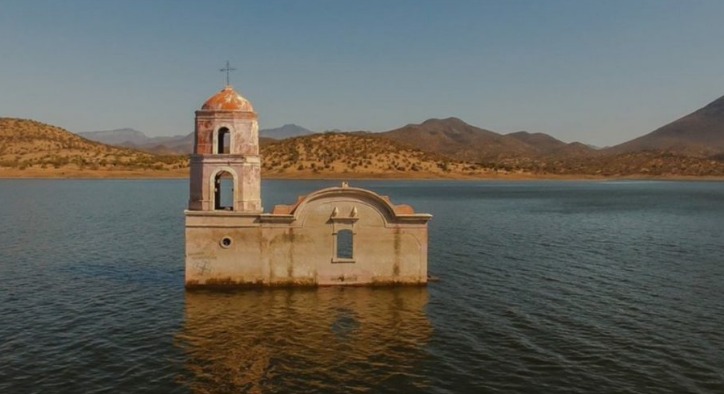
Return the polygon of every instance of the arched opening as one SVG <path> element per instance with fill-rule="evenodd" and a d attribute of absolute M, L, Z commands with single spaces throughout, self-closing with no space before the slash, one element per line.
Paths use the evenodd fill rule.
<path fill-rule="evenodd" d="M 336 247 L 336 259 L 340 259 L 349 260 L 353 259 L 353 231 L 346 229 L 344 230 L 340 230 L 337 232 Z"/>
<path fill-rule="evenodd" d="M 215 176 L 214 183 L 214 210 L 225 210 L 232 211 L 234 202 L 234 178 L 228 171 L 221 171 Z"/>
<path fill-rule="evenodd" d="M 217 135 L 217 145 L 216 154 L 230 154 L 230 131 L 227 127 L 223 127 L 218 130 Z"/>

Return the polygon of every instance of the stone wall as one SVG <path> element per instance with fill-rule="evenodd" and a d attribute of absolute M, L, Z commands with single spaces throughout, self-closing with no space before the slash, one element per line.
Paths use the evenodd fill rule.
<path fill-rule="evenodd" d="M 350 285 L 373 284 L 423 284 L 427 282 L 427 225 L 430 215 L 413 213 L 409 206 L 394 206 L 387 200 L 365 189 L 341 187 L 321 190 L 304 198 L 291 207 L 280 207 L 271 214 L 252 215 L 232 212 L 186 211 L 186 284 L 190 287 L 208 285 L 230 286 L 249 285 Z M 352 232 L 352 255 L 340 257 L 337 248 L 339 231 Z"/>

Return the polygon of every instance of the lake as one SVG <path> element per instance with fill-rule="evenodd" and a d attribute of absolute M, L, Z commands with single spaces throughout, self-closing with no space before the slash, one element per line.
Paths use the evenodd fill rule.
<path fill-rule="evenodd" d="M 284 289 L 217 292 L 184 290 L 184 210 L 188 197 L 187 180 L 0 180 L 0 393 L 231 392 L 361 392 L 506 393 L 529 392 L 584 393 L 724 393 L 724 182 L 551 182 L 353 181 L 350 185 L 368 188 L 434 216 L 430 224 L 429 270 L 440 280 L 425 287 Z M 293 203 L 297 196 L 338 182 L 318 181 L 263 181 L 262 197 L 267 212 L 277 203 Z"/>

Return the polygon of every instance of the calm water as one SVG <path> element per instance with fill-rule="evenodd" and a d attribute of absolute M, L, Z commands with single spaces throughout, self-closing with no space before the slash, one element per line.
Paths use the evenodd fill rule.
<path fill-rule="evenodd" d="M 234 292 L 185 292 L 183 288 L 183 211 L 188 195 L 187 181 L 138 181 L 0 180 L 0 393 L 191 392 L 417 392 L 724 393 L 724 183 L 666 182 L 353 182 L 435 215 L 430 225 L 430 272 L 441 279 L 425 288 L 364 289 L 360 288 L 283 289 Z M 331 183 L 269 181 L 263 184 L 266 209 Z"/>

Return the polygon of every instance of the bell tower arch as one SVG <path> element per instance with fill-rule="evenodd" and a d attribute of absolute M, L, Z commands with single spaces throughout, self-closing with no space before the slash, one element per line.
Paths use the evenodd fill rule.
<path fill-rule="evenodd" d="M 227 211 L 243 213 L 262 213 L 260 190 L 261 182 L 257 116 L 250 102 L 237 93 L 231 86 L 227 84 L 225 88 L 207 100 L 195 114 L 194 150 L 190 161 L 190 197 L 188 209 L 192 211 Z M 222 188 L 227 188 L 231 184 L 231 204 L 220 204 Z"/>

